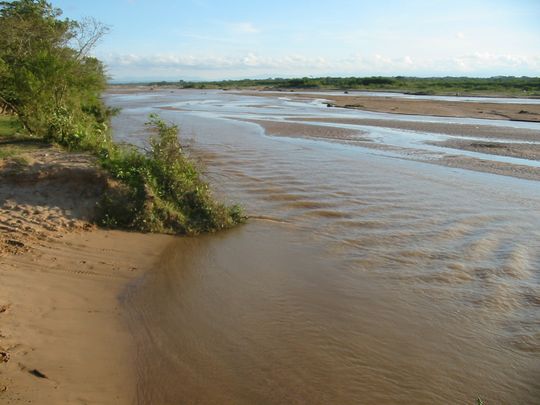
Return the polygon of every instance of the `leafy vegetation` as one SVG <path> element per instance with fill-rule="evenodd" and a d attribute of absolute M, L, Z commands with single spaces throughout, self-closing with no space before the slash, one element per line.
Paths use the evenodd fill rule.
<path fill-rule="evenodd" d="M 155 232 L 191 234 L 214 231 L 230 227 L 245 220 L 240 208 L 236 206 L 229 207 L 217 202 L 213 199 L 208 186 L 202 179 L 195 165 L 186 157 L 178 140 L 178 128 L 174 125 L 168 125 L 156 115 L 151 115 L 149 124 L 155 132 L 150 139 L 150 150 L 145 154 L 137 149 L 127 146 L 115 146 L 102 152 L 102 165 L 124 186 L 113 190 L 101 201 L 101 225 L 126 228 Z"/>
<path fill-rule="evenodd" d="M 114 144 L 109 127 L 110 116 L 115 112 L 105 106 L 99 96 L 107 83 L 101 61 L 88 55 L 91 49 L 107 31 L 106 27 L 91 19 L 86 19 L 80 22 L 60 18 L 61 10 L 54 8 L 44 0 L 18 0 L 14 1 L 0 1 L 0 109 L 15 115 L 25 132 L 48 142 L 57 144 L 72 150 L 85 150 L 96 155 L 102 167 L 109 171 L 118 184 L 103 199 L 100 205 L 100 223 L 106 226 L 156 232 L 193 234 L 227 228 L 245 220 L 238 206 L 228 207 L 215 201 L 194 164 L 187 158 L 178 140 L 178 128 L 165 123 L 156 116 L 152 116 L 150 124 L 155 133 L 150 142 L 150 151 L 145 152 L 130 146 Z M 0 132 L 13 136 L 13 120 L 1 118 Z M 11 145 L 4 154 L 11 155 L 17 147 Z"/>
<path fill-rule="evenodd" d="M 100 92 L 106 87 L 106 78 L 103 66 L 99 60 L 87 55 L 91 44 L 95 43 L 107 30 L 97 22 L 78 22 L 67 19 L 60 19 L 61 11 L 43 0 L 20 0 L 10 2 L 0 1 L 0 100 L 4 109 L 8 109 L 17 115 L 21 124 L 28 132 L 41 135 L 46 139 L 74 148 L 92 147 L 94 143 L 103 141 L 103 133 L 107 128 L 108 111 L 100 99 Z M 89 29 L 89 24 L 94 24 L 93 28 Z"/>
<path fill-rule="evenodd" d="M 148 83 L 152 86 L 174 86 L 184 88 L 221 88 L 225 89 L 244 88 L 256 88 L 289 90 L 300 89 L 327 89 L 352 90 L 396 91 L 415 94 L 476 95 L 540 96 L 540 77 L 501 77 L 481 78 L 459 77 L 446 77 L 424 78 L 397 76 L 397 77 L 378 77 L 346 77 L 294 78 L 290 79 L 278 78 L 255 80 L 250 79 L 201 82 L 162 82 Z"/>

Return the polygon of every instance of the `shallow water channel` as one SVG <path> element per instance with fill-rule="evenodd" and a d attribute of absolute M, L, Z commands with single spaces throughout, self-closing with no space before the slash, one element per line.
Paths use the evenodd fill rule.
<path fill-rule="evenodd" d="M 246 225 L 226 232 L 194 238 L 179 238 L 167 248 L 159 266 L 128 290 L 126 301 L 139 351 L 139 403 L 240 404 L 411 404 L 474 403 L 478 397 L 490 404 L 531 404 L 540 402 L 540 182 L 441 166 L 409 159 L 411 155 L 400 151 L 368 148 L 330 138 L 316 139 L 290 130 L 287 136 L 271 136 L 259 125 L 244 119 L 282 120 L 298 117 L 372 117 L 374 113 L 325 108 L 322 103 L 237 95 L 216 91 L 162 91 L 153 93 L 109 94 L 106 102 L 124 109 L 113 123 L 117 138 L 142 145 L 145 139 L 144 124 L 149 113 L 156 112 L 181 126 L 181 136 L 201 162 L 218 197 L 243 204 L 251 218 Z M 374 114 L 379 118 L 419 120 L 493 126 L 491 121 Z M 424 150 L 418 134 L 392 129 L 392 136 L 400 138 L 401 146 Z M 508 126 L 540 130 L 540 124 L 506 122 Z M 363 127 L 364 136 L 376 136 L 387 129 Z M 425 147 L 426 153 L 446 153 Z M 168 105 L 176 110 L 158 109 Z"/>

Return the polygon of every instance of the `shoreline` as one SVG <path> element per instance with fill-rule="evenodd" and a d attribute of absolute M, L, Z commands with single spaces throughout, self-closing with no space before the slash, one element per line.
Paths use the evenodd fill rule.
<path fill-rule="evenodd" d="M 539 139 L 540 135 L 537 131 L 521 128 L 512 128 L 497 126 L 480 126 L 469 124 L 452 124 L 433 122 L 427 122 L 396 120 L 395 121 L 389 120 L 366 118 L 343 118 L 339 117 L 327 118 L 289 118 L 288 121 L 297 121 L 310 123 L 335 123 L 387 128 L 405 130 L 417 132 L 428 132 L 436 134 L 441 134 L 457 136 L 471 136 L 492 139 L 528 141 L 534 141 Z"/>
<path fill-rule="evenodd" d="M 8 360 L 2 364 L 0 378 L 0 399 L 6 403 L 80 403 L 132 404 L 136 396 L 136 351 L 119 298 L 128 285 L 154 266 L 160 254 L 172 237 L 164 235 L 130 233 L 119 231 L 94 230 L 67 234 L 60 240 L 44 243 L 23 254 L 0 257 L 0 273 L 2 277 L 1 304 L 6 310 L 0 316 L 2 323 L 0 343 L 3 352 L 8 353 Z"/>
<path fill-rule="evenodd" d="M 401 147 L 373 142 L 368 133 L 364 132 L 365 127 L 375 127 L 447 135 L 448 139 L 444 141 L 426 141 L 426 144 L 446 148 L 449 155 L 439 159 L 413 157 L 412 160 L 433 164 L 531 180 L 540 180 L 540 169 L 523 164 L 501 162 L 499 161 L 452 154 L 452 150 L 462 150 L 490 155 L 538 161 L 540 157 L 540 150 L 538 146 L 540 139 L 540 132 L 532 129 L 518 128 L 490 125 L 481 126 L 470 124 L 454 124 L 370 118 L 320 117 L 286 117 L 284 121 L 277 122 L 271 121 L 247 119 L 242 120 L 260 125 L 268 135 L 279 136 L 299 136 L 311 138 L 318 138 L 354 144 L 368 148 L 402 152 L 406 150 Z M 411 114 L 427 115 L 444 108 L 447 117 L 456 117 L 477 118 L 471 109 L 482 103 L 483 108 L 519 109 L 521 105 L 517 104 L 510 105 L 487 103 L 450 102 L 434 100 L 413 100 L 412 104 L 408 100 L 379 97 L 379 105 L 384 105 L 385 109 L 368 109 L 374 111 L 397 113 L 390 106 L 403 103 L 410 108 L 416 108 Z M 361 126 L 357 129 L 333 128 L 325 126 L 317 126 L 333 123 Z M 309 100 L 320 99 L 318 95 L 307 95 Z M 261 97 L 269 95 L 267 93 L 249 94 Z M 540 115 L 540 105 L 527 105 L 538 110 Z M 306 100 L 305 94 L 300 94 L 297 99 Z M 501 115 L 496 111 L 492 111 L 496 116 L 501 120 Z M 270 96 L 282 95 L 274 93 Z M 303 121 L 307 124 L 302 128 Z M 466 139 L 469 137 L 478 139 Z"/>
<path fill-rule="evenodd" d="M 0 403 L 81 403 L 132 404 L 136 397 L 136 349 L 121 306 L 120 297 L 130 283 L 155 267 L 163 250 L 173 240 L 174 236 L 96 229 L 91 220 L 96 204 L 109 180 L 95 165 L 92 157 L 86 154 L 66 152 L 53 147 L 43 147 L 34 152 L 18 155 L 19 161 L 12 159 L 0 159 L 0 336 Z"/>
<path fill-rule="evenodd" d="M 284 94 L 290 94 L 306 92 L 342 92 L 346 94 L 358 92 L 403 94 L 403 95 L 418 96 L 470 97 L 471 98 L 491 98 L 495 99 L 500 98 L 540 100 L 540 95 L 525 95 L 521 94 L 517 95 L 511 92 L 507 93 L 501 92 L 474 93 L 449 91 L 448 92 L 440 91 L 428 92 L 430 91 L 412 91 L 408 89 L 356 88 L 325 87 L 315 88 L 310 87 L 300 88 L 293 88 L 258 86 L 235 87 L 213 86 L 209 86 L 204 88 L 192 87 L 180 87 L 172 83 L 164 85 L 160 84 L 156 85 L 152 85 L 148 83 L 109 83 L 107 86 L 107 92 L 119 94 L 127 94 L 140 91 L 171 90 L 218 90 L 234 92 L 254 91 L 255 92 L 278 92 Z"/>
<path fill-rule="evenodd" d="M 326 99 L 328 107 L 335 107 L 404 115 L 420 115 L 446 117 L 473 118 L 500 120 L 509 120 L 529 122 L 540 122 L 540 104 L 511 104 L 480 102 L 445 101 L 441 100 L 409 99 L 387 96 L 389 97 L 356 95 L 302 94 L 291 92 L 255 91 L 237 91 L 236 94 L 261 97 L 289 97 L 294 99 L 315 100 Z"/>

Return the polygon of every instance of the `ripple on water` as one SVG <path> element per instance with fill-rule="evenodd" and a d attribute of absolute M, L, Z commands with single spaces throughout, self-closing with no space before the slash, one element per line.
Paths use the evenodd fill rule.
<path fill-rule="evenodd" d="M 199 239 L 182 239 L 161 267 L 148 276 L 137 305 L 136 334 L 140 342 L 144 388 L 156 395 L 179 394 L 170 403 L 189 397 L 200 403 L 401 403 L 405 404 L 470 403 L 479 395 L 489 403 L 533 403 L 540 396 L 538 356 L 540 345 L 540 233 L 540 197 L 531 183 L 403 160 L 377 154 L 373 150 L 298 139 L 264 137 L 258 126 L 221 119 L 224 106 L 247 119 L 265 113 L 272 119 L 280 118 L 278 112 L 262 111 L 250 97 L 214 93 L 210 96 L 192 92 L 179 94 L 180 101 L 193 102 L 201 116 L 182 111 L 166 111 L 168 119 L 180 119 L 194 133 L 194 148 L 211 157 L 206 163 L 210 179 L 219 192 L 244 204 L 252 218 L 244 228 Z M 305 113 L 301 102 L 293 104 L 262 98 L 259 106 L 275 105 L 286 113 Z M 123 126 L 135 125 L 136 109 L 124 110 Z M 310 106 L 310 115 L 324 119 L 329 110 Z M 391 133 L 403 139 L 411 134 L 397 130 Z M 123 133 L 138 133 L 130 128 L 123 128 Z"/>

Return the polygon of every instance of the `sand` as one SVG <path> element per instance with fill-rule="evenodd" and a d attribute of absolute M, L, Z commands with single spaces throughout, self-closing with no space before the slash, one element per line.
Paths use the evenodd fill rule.
<path fill-rule="evenodd" d="M 481 141 L 474 141 L 454 139 L 450 139 L 450 140 L 438 142 L 431 142 L 431 144 L 456 149 L 460 149 L 502 156 L 506 156 L 531 160 L 540 160 L 540 145 L 527 143 L 516 143 L 496 142 L 491 140 Z"/>
<path fill-rule="evenodd" d="M 374 126 L 401 128 L 412 131 L 416 124 L 426 132 L 439 133 L 445 133 L 475 136 L 483 139 L 479 140 L 467 140 L 451 137 L 446 141 L 428 143 L 434 145 L 447 147 L 449 152 L 446 156 L 441 157 L 439 153 L 434 153 L 422 148 L 406 148 L 390 144 L 375 142 L 364 131 L 327 126 L 318 126 L 317 122 L 325 123 L 338 122 L 368 125 L 361 120 L 313 118 L 303 119 L 295 118 L 296 121 L 309 121 L 305 124 L 296 122 L 247 119 L 242 120 L 260 125 L 264 130 L 265 134 L 273 136 L 299 137 L 310 139 L 322 139 L 401 154 L 403 158 L 427 163 L 496 174 L 531 180 L 540 180 L 540 168 L 530 166 L 462 156 L 452 153 L 452 149 L 460 149 L 489 154 L 534 160 L 538 160 L 540 156 L 540 149 L 537 143 L 516 142 L 512 143 L 502 141 L 508 139 L 528 141 L 539 140 L 539 135 L 536 131 L 520 130 L 508 132 L 507 128 L 490 127 L 487 129 L 470 125 L 450 125 L 433 123 L 405 123 L 402 127 L 400 122 L 388 121 L 374 122 Z"/>
<path fill-rule="evenodd" d="M 533 160 L 540 160 L 540 132 L 535 130 L 485 125 L 455 124 L 377 119 L 333 117 L 291 117 L 282 122 L 275 122 L 259 120 L 244 120 L 260 124 L 268 135 L 295 136 L 313 138 L 324 138 L 370 148 L 405 153 L 409 159 L 447 166 L 497 174 L 532 180 L 540 180 L 540 168 L 455 155 L 433 159 L 427 151 L 407 149 L 391 145 L 371 142 L 368 134 L 350 129 L 335 128 L 313 125 L 318 123 L 325 124 L 335 123 L 408 130 L 409 131 L 449 135 L 451 139 L 441 142 L 428 142 L 434 145 L 448 148 L 450 154 L 453 148 L 488 154 Z M 452 102 L 432 100 L 410 100 L 399 98 L 359 96 L 325 96 L 337 106 L 347 106 L 351 100 L 366 100 L 361 109 L 381 112 L 460 117 L 535 121 L 540 115 L 540 105 L 510 104 L 463 102 Z M 243 94 L 268 97 L 288 97 L 305 100 L 319 99 L 324 95 L 312 94 L 299 94 L 279 92 L 244 92 L 238 94 Z M 463 140 L 463 136 L 481 138 L 481 140 Z M 298 121 L 312 124 L 302 126 Z M 527 110 L 527 114 L 520 112 Z"/>
<path fill-rule="evenodd" d="M 265 92 L 243 91 L 238 94 L 266 97 L 283 97 L 304 99 L 325 99 L 332 106 L 359 109 L 369 111 L 413 115 L 421 115 L 455 117 L 462 117 L 505 120 L 527 121 L 540 122 L 540 104 L 510 104 L 479 102 L 470 102 L 410 99 L 392 97 L 315 94 L 296 94 L 292 92 Z"/>
<path fill-rule="evenodd" d="M 471 136 L 489 138 L 506 139 L 528 141 L 540 141 L 540 132 L 528 129 L 483 125 L 481 126 L 466 124 L 451 124 L 432 122 L 407 121 L 391 120 L 348 118 L 335 117 L 329 118 L 310 118 L 298 117 L 290 119 L 296 121 L 311 122 L 334 123 L 371 126 L 397 129 L 401 129 L 422 132 L 437 133 L 449 135 L 464 136 Z"/>
<path fill-rule="evenodd" d="M 277 121 L 250 119 L 241 119 L 240 121 L 255 123 L 263 127 L 266 133 L 273 136 L 316 138 L 345 141 L 356 141 L 371 142 L 368 138 L 361 136 L 366 133 L 359 130 L 355 130 L 328 126 L 308 125 L 283 121 Z M 233 118 L 237 120 L 239 118 Z"/>
<path fill-rule="evenodd" d="M 475 171 L 495 174 L 513 177 L 522 179 L 540 181 L 540 168 L 522 165 L 519 165 L 489 160 L 472 158 L 464 156 L 450 155 L 435 161 L 426 161 L 426 163 L 436 164 L 455 168 L 466 169 Z"/>
<path fill-rule="evenodd" d="M 371 126 L 396 129 L 401 129 L 418 132 L 424 132 L 457 136 L 471 136 L 486 139 L 481 141 L 475 140 L 465 140 L 458 138 L 452 138 L 446 141 L 436 142 L 430 142 L 430 144 L 456 149 L 460 149 L 489 154 L 533 160 L 540 160 L 540 132 L 528 129 L 512 128 L 493 126 L 479 126 L 464 124 L 451 124 L 424 122 L 397 121 L 368 119 L 353 119 L 336 117 L 331 119 L 321 118 L 295 118 L 296 121 L 331 123 L 336 123 Z M 472 168 L 468 163 L 466 168 Z M 510 140 L 514 142 L 504 142 Z"/>
<path fill-rule="evenodd" d="M 0 404 L 30 403 L 49 404 L 126 404 L 135 402 L 136 373 L 134 344 L 122 314 L 120 298 L 127 284 L 134 281 L 155 264 L 171 237 L 114 231 L 97 230 L 89 221 L 96 202 L 107 183 L 106 177 L 97 170 L 89 156 L 69 154 L 52 149 L 45 149 L 27 156 L 31 164 L 22 167 L 3 160 L 0 175 Z"/>

